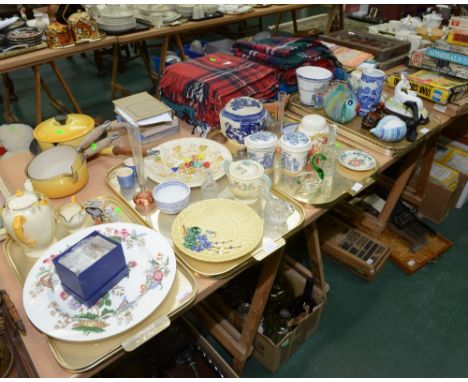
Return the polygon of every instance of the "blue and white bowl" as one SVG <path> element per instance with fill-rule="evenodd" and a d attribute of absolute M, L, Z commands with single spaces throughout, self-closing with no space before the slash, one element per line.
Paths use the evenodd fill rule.
<path fill-rule="evenodd" d="M 266 171 L 270 170 L 272 168 L 277 139 L 275 134 L 265 131 L 261 131 L 248 136 L 245 140 L 245 145 L 247 149 L 247 155 L 249 159 L 261 164 Z"/>
<path fill-rule="evenodd" d="M 313 66 L 303 66 L 296 69 L 296 77 L 297 75 L 299 94 L 301 103 L 316 108 L 321 108 L 323 101 L 323 94 L 333 76 L 332 72 L 324 68 Z"/>
<path fill-rule="evenodd" d="M 177 214 L 188 206 L 191 192 L 189 186 L 182 182 L 177 180 L 170 180 L 160 184 L 153 189 L 153 196 L 161 212 L 168 214 Z"/>
<path fill-rule="evenodd" d="M 312 146 L 312 141 L 303 132 L 290 132 L 283 135 L 280 140 L 281 152 L 281 162 L 283 169 L 291 173 L 298 173 L 302 171 L 306 164 L 309 151 Z"/>
<path fill-rule="evenodd" d="M 267 113 L 261 102 L 249 97 L 238 97 L 229 101 L 225 106 L 220 113 L 220 124 L 221 130 L 224 136 L 238 144 L 243 145 L 246 137 L 257 132 L 265 129 L 265 122 Z"/>

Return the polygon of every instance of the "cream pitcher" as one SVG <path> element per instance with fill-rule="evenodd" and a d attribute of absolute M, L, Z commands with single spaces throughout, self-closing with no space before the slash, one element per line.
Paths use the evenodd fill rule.
<path fill-rule="evenodd" d="M 40 256 L 42 250 L 46 249 L 53 241 L 55 230 L 55 224 L 54 211 L 46 197 L 34 191 L 29 183 L 25 183 L 25 190 L 18 190 L 6 200 L 5 207 L 2 212 L 2 216 L 5 228 L 11 237 L 23 246 L 27 255 L 33 257 Z"/>

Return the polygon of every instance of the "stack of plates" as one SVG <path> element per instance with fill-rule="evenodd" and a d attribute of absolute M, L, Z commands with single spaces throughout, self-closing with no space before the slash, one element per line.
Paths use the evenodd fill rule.
<path fill-rule="evenodd" d="M 170 7 L 166 5 L 137 5 L 135 11 L 135 17 L 144 21 L 148 21 L 155 25 L 156 25 L 156 18 L 162 17 L 163 24 L 169 24 L 177 20 L 183 16 L 181 14 L 170 9 Z"/>
<path fill-rule="evenodd" d="M 7 34 L 7 41 L 9 45 L 21 45 L 34 46 L 40 44 L 42 40 L 42 33 L 38 29 L 31 27 L 22 27 L 24 28 L 19 28 L 12 31 Z"/>
<path fill-rule="evenodd" d="M 172 236 L 175 247 L 179 253 L 200 261 L 220 263 L 231 261 L 250 255 L 262 240 L 263 232 L 263 224 L 261 219 L 253 209 L 241 202 L 225 199 L 212 199 L 198 202 L 191 205 L 182 211 L 175 220 L 172 226 Z"/>
<path fill-rule="evenodd" d="M 110 33 L 121 33 L 129 31 L 135 29 L 137 25 L 135 17 L 130 11 L 123 9 L 122 10 L 108 9 L 104 8 L 100 13 L 101 17 L 97 19 L 98 28 L 103 31 Z"/>

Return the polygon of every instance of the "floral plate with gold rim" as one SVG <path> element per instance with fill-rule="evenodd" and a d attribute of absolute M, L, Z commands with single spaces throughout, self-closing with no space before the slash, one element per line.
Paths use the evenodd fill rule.
<path fill-rule="evenodd" d="M 212 199 L 198 202 L 191 205 L 182 211 L 175 220 L 172 226 L 172 236 L 174 244 L 178 252 L 201 261 L 210 262 L 224 262 L 234 260 L 250 254 L 262 240 L 263 234 L 263 222 L 257 213 L 250 207 L 240 202 L 228 199 Z"/>
<path fill-rule="evenodd" d="M 338 159 L 341 164 L 345 167 L 352 170 L 357 171 L 367 171 L 372 169 L 376 166 L 377 162 L 374 156 L 364 151 L 358 150 L 347 150 L 339 153 Z"/>
<path fill-rule="evenodd" d="M 179 180 L 185 183 L 190 187 L 199 187 L 204 179 L 206 169 L 210 169 L 214 179 L 217 180 L 225 175 L 223 164 L 224 160 L 232 160 L 232 155 L 226 147 L 219 143 L 210 139 L 198 138 L 181 138 L 166 142 L 154 148 L 153 151 L 160 152 L 145 158 L 145 170 L 149 178 L 158 183 L 161 183 L 168 180 Z"/>
<path fill-rule="evenodd" d="M 144 226 L 128 223 L 110 223 L 86 228 L 70 235 L 51 246 L 37 261 L 27 276 L 23 290 L 23 302 L 26 313 L 33 324 L 47 335 L 61 340 L 79 342 L 101 340 L 126 331 L 141 322 L 161 304 L 170 290 L 174 281 L 176 272 L 176 261 L 174 253 L 166 239 L 160 234 Z M 124 278 L 116 285 L 93 306 L 88 308 L 72 296 L 66 293 L 62 287 L 52 261 L 58 255 L 93 231 L 97 231 L 114 240 L 121 242 L 129 271 L 129 276 Z"/>

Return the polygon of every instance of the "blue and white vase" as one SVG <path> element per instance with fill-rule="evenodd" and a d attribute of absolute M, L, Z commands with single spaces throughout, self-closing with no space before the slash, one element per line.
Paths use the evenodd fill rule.
<path fill-rule="evenodd" d="M 277 140 L 276 135 L 270 132 L 265 131 L 261 131 L 248 136 L 244 142 L 247 149 L 247 155 L 249 159 L 261 164 L 264 168 L 266 172 L 271 169 L 273 165 L 273 161 L 276 145 Z"/>
<path fill-rule="evenodd" d="M 231 100 L 227 103 L 220 113 L 220 125 L 223 135 L 230 140 L 238 144 L 243 145 L 246 137 L 259 131 L 264 130 L 266 117 L 267 113 L 261 102 L 249 97 L 239 97 Z"/>
<path fill-rule="evenodd" d="M 280 140 L 281 152 L 281 163 L 284 170 L 291 173 L 298 173 L 302 171 L 306 164 L 309 151 L 312 146 L 312 141 L 303 132 L 291 132 L 283 135 Z"/>
<path fill-rule="evenodd" d="M 359 116 L 365 116 L 368 112 L 375 111 L 376 107 L 379 103 L 381 98 L 382 92 L 382 88 L 385 76 L 385 74 L 382 70 L 376 69 L 368 69 L 363 73 L 359 82 L 359 86 L 357 94 L 357 97 L 360 103 Z"/>

